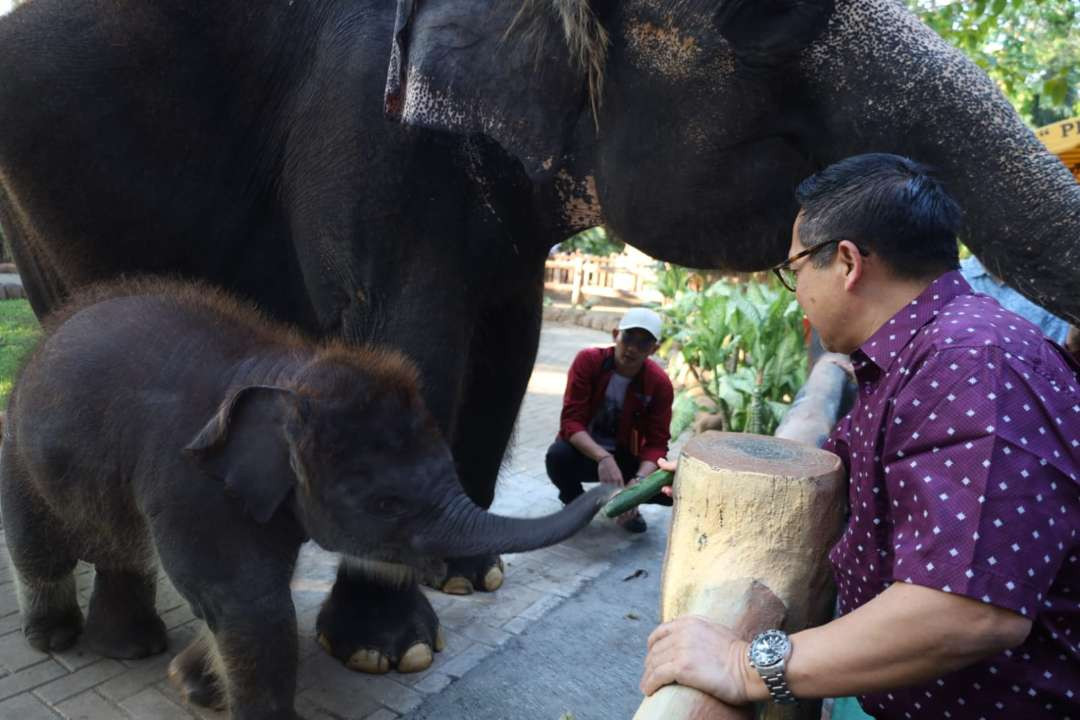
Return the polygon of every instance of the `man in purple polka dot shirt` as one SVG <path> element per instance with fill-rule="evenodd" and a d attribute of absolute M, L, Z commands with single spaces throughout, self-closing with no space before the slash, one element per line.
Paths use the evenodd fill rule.
<path fill-rule="evenodd" d="M 856 696 L 874 718 L 1080 718 L 1080 391 L 1077 366 L 1031 324 L 985 296 L 974 294 L 958 271 L 956 235 L 962 221 L 959 208 L 923 166 L 898 156 L 877 154 L 848 158 L 807 179 L 798 190 L 801 211 L 793 229 L 789 259 L 777 269 L 830 350 L 850 354 L 858 385 L 857 404 L 834 431 L 826 446 L 840 455 L 849 471 L 850 524 L 829 555 L 837 584 L 840 616 L 830 623 L 791 635 L 782 680 L 796 698 Z M 642 688 L 647 694 L 670 682 L 693 686 L 734 705 L 770 699 L 770 691 L 747 659 L 747 642 L 704 618 L 682 618 L 657 628 L 650 639 Z"/>

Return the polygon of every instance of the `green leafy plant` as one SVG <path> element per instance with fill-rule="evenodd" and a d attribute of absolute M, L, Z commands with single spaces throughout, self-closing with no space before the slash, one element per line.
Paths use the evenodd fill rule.
<path fill-rule="evenodd" d="M 661 309 L 668 326 L 665 343 L 661 350 L 673 365 L 682 364 L 700 390 L 695 399 L 692 388 L 680 391 L 674 404 L 672 432 L 675 436 L 687 428 L 698 410 L 707 410 L 719 415 L 725 430 L 772 434 L 806 376 L 806 354 L 803 339 L 802 314 L 793 295 L 775 283 L 755 280 L 739 283 L 719 280 L 701 292 L 679 287 L 673 280 L 677 275 L 673 270 L 671 276 L 658 280 L 657 287 L 668 303 Z"/>
<path fill-rule="evenodd" d="M 1024 119 L 1035 127 L 1080 114 L 1080 5 L 1074 0 L 906 0 L 908 6 L 927 24 L 949 42 L 964 52 L 992 78 Z"/>
<path fill-rule="evenodd" d="M 624 248 L 624 244 L 608 234 L 603 227 L 597 226 L 578 233 L 559 244 L 560 252 L 567 252 L 580 251 L 585 254 L 603 256 L 620 253 Z"/>
<path fill-rule="evenodd" d="M 0 410 L 5 407 L 16 374 L 26 353 L 33 347 L 40 334 L 39 324 L 26 300 L 0 300 Z"/>

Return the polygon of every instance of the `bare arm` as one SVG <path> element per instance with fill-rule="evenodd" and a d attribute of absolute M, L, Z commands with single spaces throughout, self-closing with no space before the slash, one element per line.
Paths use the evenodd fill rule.
<path fill-rule="evenodd" d="M 576 449 L 588 458 L 598 462 L 607 456 L 611 456 L 611 453 L 594 441 L 587 431 L 579 431 L 569 437 L 569 443 Z"/>
<path fill-rule="evenodd" d="M 858 609 L 823 626 L 796 633 L 793 638 L 793 652 L 788 672 L 789 685 L 797 696 L 826 697 L 859 694 L 924 683 L 1021 644 L 1030 632 L 1032 621 L 1014 612 L 969 598 L 917 585 L 898 582 Z M 766 699 L 768 694 L 758 675 L 754 672 L 755 699 Z"/>
<path fill-rule="evenodd" d="M 862 694 L 923 683 L 1022 643 L 1030 631 L 1031 622 L 1016 613 L 961 596 L 906 583 L 896 583 L 854 612 L 824 625 L 792 635 L 793 652 L 787 666 L 788 686 L 797 697 L 831 697 Z M 671 682 L 692 686 L 733 705 L 766 700 L 770 696 L 763 682 L 746 660 L 747 643 L 728 629 L 703 618 L 685 617 L 659 627 L 651 636 L 641 688 L 646 695 Z"/>
<path fill-rule="evenodd" d="M 643 460 L 640 464 L 636 473 L 637 476 L 642 477 L 646 477 L 656 470 L 658 466 L 657 463 L 647 460 Z"/>

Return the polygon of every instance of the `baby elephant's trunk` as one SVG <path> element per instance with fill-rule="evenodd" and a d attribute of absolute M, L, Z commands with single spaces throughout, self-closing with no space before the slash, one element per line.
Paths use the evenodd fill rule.
<path fill-rule="evenodd" d="M 463 494 L 455 497 L 448 502 L 442 515 L 444 522 L 435 524 L 424 534 L 413 539 L 413 546 L 419 551 L 443 557 L 463 557 L 499 553 L 523 552 L 548 546 L 566 539 L 588 524 L 593 517 L 614 492 L 613 488 L 602 485 L 582 495 L 557 513 L 536 518 L 511 518 L 487 512 L 474 504 Z"/>

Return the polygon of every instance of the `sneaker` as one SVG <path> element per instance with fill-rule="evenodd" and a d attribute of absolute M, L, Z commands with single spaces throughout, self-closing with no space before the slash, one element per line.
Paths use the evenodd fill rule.
<path fill-rule="evenodd" d="M 639 513 L 630 519 L 625 521 L 616 521 L 620 526 L 628 532 L 637 534 L 644 533 L 647 529 L 647 524 L 643 517 Z"/>

